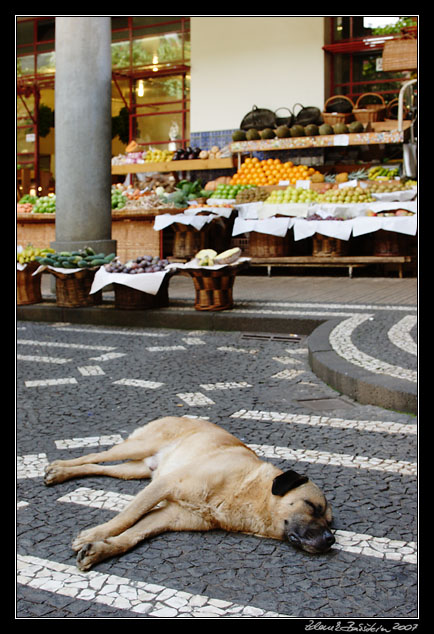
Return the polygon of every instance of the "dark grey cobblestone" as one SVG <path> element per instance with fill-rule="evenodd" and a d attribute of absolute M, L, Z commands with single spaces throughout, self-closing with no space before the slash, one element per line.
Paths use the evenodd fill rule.
<path fill-rule="evenodd" d="M 111 346 L 126 355 L 107 361 L 90 360 L 103 352 L 77 349 L 19 346 L 19 354 L 47 355 L 73 359 L 63 365 L 22 361 L 17 363 L 17 455 L 45 453 L 48 460 L 78 456 L 88 451 L 79 448 L 57 449 L 54 441 L 68 438 L 131 433 L 136 427 L 162 415 L 203 415 L 249 443 L 412 462 L 417 462 L 417 436 L 230 417 L 240 409 L 341 418 L 352 421 L 384 421 L 414 425 L 416 417 L 354 402 L 321 382 L 309 369 L 305 347 L 305 336 L 297 344 L 272 341 L 247 341 L 238 333 L 149 330 L 143 332 L 163 337 L 123 335 L 120 328 L 102 328 L 19 322 L 18 339 Z M 212 531 L 208 533 L 168 533 L 138 545 L 133 551 L 98 564 L 96 571 L 163 586 L 291 616 L 306 618 L 417 618 L 417 565 L 334 549 L 324 558 L 296 551 L 284 543 L 243 535 Z M 323 489 L 334 508 L 334 528 L 407 542 L 417 539 L 417 478 L 393 472 L 305 462 L 295 465 Z M 114 480 L 106 477 L 85 478 L 46 489 L 40 476 L 17 481 L 17 500 L 30 503 L 17 511 L 17 552 L 75 567 L 75 556 L 69 544 L 79 530 L 105 521 L 114 515 L 111 511 L 58 502 L 58 498 L 80 486 L 133 495 L 142 488 L 143 482 Z M 17 618 L 154 618 L 149 616 L 18 584 L 17 597 Z M 112 384 L 123 377 L 165 383 L 160 389 L 143 389 Z M 200 407 L 187 405 L 177 394 L 200 391 L 215 403 Z M 26 380 L 73 377 L 78 384 L 26 387 Z M 228 381 L 249 383 L 251 387 L 208 391 L 200 385 Z M 89 365 L 99 365 L 105 373 L 99 376 L 83 376 L 77 368 Z M 361 331 L 357 335 L 367 349 L 378 340 Z M 289 369 L 302 371 L 291 379 L 272 378 L 276 374 Z M 181 346 L 187 349 L 155 352 L 146 349 L 151 346 Z M 323 410 L 314 409 L 312 401 L 325 398 Z M 272 461 L 283 469 L 291 463 L 277 457 Z M 247 352 L 219 351 L 219 347 L 241 348 Z M 185 343 L 187 337 L 201 339 L 205 344 Z M 297 362 L 287 365 L 277 359 L 286 356 Z M 334 409 L 327 409 L 327 399 L 337 399 Z M 403 359 L 401 352 L 395 356 L 396 361 Z"/>

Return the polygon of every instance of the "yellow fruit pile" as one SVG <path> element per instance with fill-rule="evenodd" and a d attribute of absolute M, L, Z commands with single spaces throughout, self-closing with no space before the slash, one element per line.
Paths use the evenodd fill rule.
<path fill-rule="evenodd" d="M 152 149 L 154 150 L 148 149 L 144 157 L 145 162 L 167 162 L 172 160 L 174 152 L 166 150 L 164 150 Z"/>
<path fill-rule="evenodd" d="M 43 257 L 50 253 L 55 253 L 54 249 L 50 248 L 45 248 L 41 249 L 39 248 L 35 248 L 31 245 L 27 245 L 23 250 L 17 253 L 17 261 L 21 264 L 25 264 L 29 262 L 34 260 L 38 256 Z"/>
<path fill-rule="evenodd" d="M 279 159 L 268 159 L 260 160 L 256 157 L 247 157 L 237 172 L 232 178 L 230 184 L 251 184 L 260 186 L 273 185 L 277 185 L 281 181 L 287 181 L 291 184 L 295 184 L 299 180 L 308 180 L 315 174 L 320 173 L 312 167 L 304 165 L 295 165 L 290 161 L 282 163 Z"/>

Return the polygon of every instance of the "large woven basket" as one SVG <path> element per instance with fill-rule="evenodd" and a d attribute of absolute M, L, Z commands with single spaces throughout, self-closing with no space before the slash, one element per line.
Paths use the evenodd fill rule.
<path fill-rule="evenodd" d="M 356 102 L 353 112 L 355 119 L 363 123 L 368 123 L 372 122 L 383 121 L 384 119 L 387 107 L 383 98 L 380 94 L 374 93 L 365 93 L 360 95 Z M 366 104 L 363 108 L 361 105 L 362 100 L 368 96 L 373 96 L 380 100 L 380 104 Z"/>
<path fill-rule="evenodd" d="M 33 275 L 34 271 L 36 271 L 39 266 L 37 262 L 33 262 L 26 263 L 26 267 L 22 270 L 17 270 L 17 305 L 25 305 L 39 303 L 42 301 L 41 288 L 41 274 Z"/>
<path fill-rule="evenodd" d="M 166 275 L 162 283 L 158 292 L 154 295 L 123 285 L 117 283 L 113 283 L 114 294 L 115 298 L 115 308 L 123 310 L 143 310 L 164 307 L 169 305 L 168 289 L 169 275 Z"/>
<path fill-rule="evenodd" d="M 189 226 L 178 223 L 174 223 L 173 227 L 175 232 L 173 246 L 173 257 L 191 259 L 200 249 L 205 247 L 205 243 L 206 239 L 208 226 L 207 225 L 200 231 L 197 230 Z"/>
<path fill-rule="evenodd" d="M 398 233 L 391 231 L 379 230 L 375 232 L 374 237 L 373 254 L 377 256 L 395 256 L 403 254 L 402 247 L 402 236 Z"/>
<path fill-rule="evenodd" d="M 288 255 L 290 249 L 288 236 L 281 237 L 257 232 L 250 232 L 249 251 L 249 256 L 254 257 L 266 258 L 269 257 L 279 257 Z"/>
<path fill-rule="evenodd" d="M 243 267 L 243 264 L 239 266 L 227 266 L 217 270 L 207 269 L 185 269 L 192 278 L 195 290 L 195 301 L 194 306 L 196 310 L 205 311 L 219 311 L 233 308 L 233 287 L 237 272 Z"/>
<path fill-rule="evenodd" d="M 312 255 L 318 257 L 333 257 L 346 255 L 348 251 L 348 241 L 335 238 L 316 233 L 313 237 L 313 250 Z"/>
<path fill-rule="evenodd" d="M 333 125 L 339 123 L 347 123 L 353 121 L 354 117 L 352 111 L 354 107 L 353 101 L 348 97 L 344 95 L 335 95 L 326 100 L 324 105 L 324 109 L 322 113 L 322 117 L 325 124 Z M 334 101 L 344 100 L 348 102 L 352 112 L 327 111 L 327 108 L 332 108 L 331 103 Z"/>
<path fill-rule="evenodd" d="M 56 277 L 56 305 L 63 307 L 85 307 L 99 304 L 102 300 L 102 291 L 90 295 L 91 286 L 97 269 L 82 269 L 73 273 L 65 274 L 61 272 L 52 270 L 49 271 Z"/>
<path fill-rule="evenodd" d="M 382 69 L 387 72 L 389 71 L 412 70 L 417 69 L 417 56 L 418 54 L 417 39 L 410 37 L 405 37 L 398 39 L 394 39 L 385 43 L 384 45 L 382 59 Z"/>

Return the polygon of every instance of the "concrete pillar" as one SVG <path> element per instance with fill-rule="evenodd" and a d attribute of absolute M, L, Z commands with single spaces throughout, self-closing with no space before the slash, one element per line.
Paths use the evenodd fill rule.
<path fill-rule="evenodd" d="M 57 250 L 74 250 L 84 246 L 91 246 L 97 252 L 111 253 L 116 251 L 116 242 L 111 238 L 111 17 L 56 17 L 55 53 L 56 57 L 55 100 L 55 162 L 56 184 L 56 240 L 51 246 Z"/>

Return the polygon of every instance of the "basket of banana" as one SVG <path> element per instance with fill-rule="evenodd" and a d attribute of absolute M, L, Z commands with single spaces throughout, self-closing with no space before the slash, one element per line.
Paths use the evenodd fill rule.
<path fill-rule="evenodd" d="M 17 305 L 25 305 L 39 303 L 42 301 L 41 288 L 41 278 L 40 274 L 34 275 L 35 271 L 39 268 L 39 263 L 35 258 L 38 256 L 44 256 L 54 250 L 50 249 L 44 249 L 34 248 L 31 244 L 23 248 L 19 247 L 17 254 Z"/>

